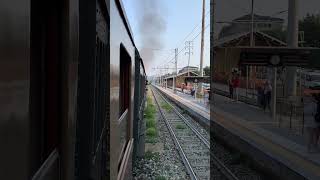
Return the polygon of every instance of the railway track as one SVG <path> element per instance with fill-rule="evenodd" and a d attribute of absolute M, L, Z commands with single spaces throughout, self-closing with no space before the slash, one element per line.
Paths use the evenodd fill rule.
<path fill-rule="evenodd" d="M 211 173 L 211 179 L 216 179 L 239 180 L 217 157 L 212 154 L 211 155 L 213 165 L 217 168 L 213 168 L 213 172 L 210 173 L 210 149 L 209 137 L 204 135 L 203 131 L 198 127 L 200 126 L 195 126 L 183 116 L 173 104 L 172 104 L 159 92 L 152 87 L 151 90 L 160 113 L 168 129 L 176 147 L 191 179 L 195 180 L 202 179 L 200 180 L 210 179 L 210 175 Z"/>

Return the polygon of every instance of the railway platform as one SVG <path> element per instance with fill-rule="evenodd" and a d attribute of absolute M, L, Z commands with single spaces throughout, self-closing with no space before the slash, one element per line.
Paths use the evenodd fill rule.
<path fill-rule="evenodd" d="M 286 179 L 320 179 L 320 152 L 310 153 L 307 150 L 306 139 L 307 131 L 303 134 L 297 134 L 286 128 L 278 127 L 278 122 L 272 120 L 271 116 L 260 109 L 254 106 L 240 102 L 232 102 L 229 98 L 220 95 L 214 94 L 214 100 L 211 115 L 213 132 L 216 137 L 224 141 L 229 145 L 234 147 L 243 153 L 251 155 L 253 159 L 261 169 L 267 169 L 267 172 L 271 172 L 277 176 Z M 197 114 L 201 117 L 210 120 L 210 112 L 209 107 L 206 103 L 187 94 L 182 93 L 178 91 L 175 95 L 170 88 L 168 89 L 157 87 L 172 100 L 182 104 L 187 110 Z"/>

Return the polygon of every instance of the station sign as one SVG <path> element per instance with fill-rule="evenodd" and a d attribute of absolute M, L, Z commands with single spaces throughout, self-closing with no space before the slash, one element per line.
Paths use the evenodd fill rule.
<path fill-rule="evenodd" d="M 241 48 L 239 65 L 243 65 L 266 66 L 292 66 L 305 67 L 309 66 L 311 59 L 312 52 L 315 50 L 320 50 L 316 48 L 299 48 L 277 47 L 247 47 L 245 48 Z"/>

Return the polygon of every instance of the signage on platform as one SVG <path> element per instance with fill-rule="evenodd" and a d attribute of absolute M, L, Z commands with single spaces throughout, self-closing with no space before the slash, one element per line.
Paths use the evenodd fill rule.
<path fill-rule="evenodd" d="M 193 76 L 189 76 L 191 77 L 185 77 L 185 83 L 189 82 L 190 83 L 210 83 L 210 78 L 209 76 L 201 77 Z"/>
<path fill-rule="evenodd" d="M 315 48 L 298 48 L 276 47 L 249 47 L 247 48 L 239 48 L 241 49 L 239 65 L 243 65 L 266 66 L 295 66 L 304 67 L 309 65 L 310 58 L 313 50 L 317 49 Z"/>

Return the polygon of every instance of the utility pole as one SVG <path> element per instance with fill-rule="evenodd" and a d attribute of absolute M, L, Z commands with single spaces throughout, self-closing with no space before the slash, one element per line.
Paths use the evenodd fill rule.
<path fill-rule="evenodd" d="M 190 55 L 194 53 L 192 51 L 193 45 L 193 41 L 186 41 L 186 45 L 185 43 L 186 47 L 185 47 L 188 51 L 184 53 L 187 54 L 188 54 L 188 66 L 187 70 L 188 72 L 188 76 L 190 76 L 190 68 L 189 70 L 190 62 Z"/>
<path fill-rule="evenodd" d="M 213 85 L 214 67 L 214 33 L 214 14 L 215 13 L 214 10 L 215 4 L 214 0 L 210 0 L 210 87 L 211 91 L 210 92 L 211 98 L 209 103 L 210 105 L 210 111 L 211 113 L 213 109 L 213 105 L 212 103 L 214 98 L 213 95 Z"/>
<path fill-rule="evenodd" d="M 250 42 L 250 46 L 253 47 L 254 43 L 254 0 L 251 0 L 251 27 Z"/>
<path fill-rule="evenodd" d="M 288 27 L 287 32 L 288 30 L 287 43 L 288 47 L 293 48 L 297 48 L 298 46 L 298 34 L 299 30 L 298 23 L 298 0 L 288 0 L 288 8 L 289 6 L 288 13 Z M 286 72 L 286 82 L 287 86 L 286 91 L 286 96 L 294 96 L 296 95 L 296 91 L 297 67 L 286 67 L 287 71 Z"/>
<path fill-rule="evenodd" d="M 177 68 L 178 54 L 178 48 L 176 48 L 175 51 L 175 74 L 174 72 L 175 75 L 173 77 L 173 90 L 175 94 L 176 92 L 176 84 L 177 72 Z"/>
<path fill-rule="evenodd" d="M 203 77 L 203 62 L 204 46 L 204 38 L 205 22 L 205 0 L 203 0 L 202 13 L 202 23 L 201 40 L 201 44 L 200 61 L 200 72 L 199 76 L 202 77 Z M 202 83 L 199 83 L 199 89 L 198 87 L 199 91 L 198 91 L 201 95 L 202 93 Z"/>
<path fill-rule="evenodd" d="M 253 47 L 254 45 L 254 0 L 251 0 L 251 21 L 250 26 L 251 24 L 250 30 L 251 28 L 250 33 L 250 47 Z M 246 69 L 246 77 L 247 75 L 246 82 L 246 96 L 248 95 L 249 81 L 249 75 L 250 77 L 249 68 L 247 64 Z M 251 72 L 252 68 L 250 65 L 250 70 Z"/>

